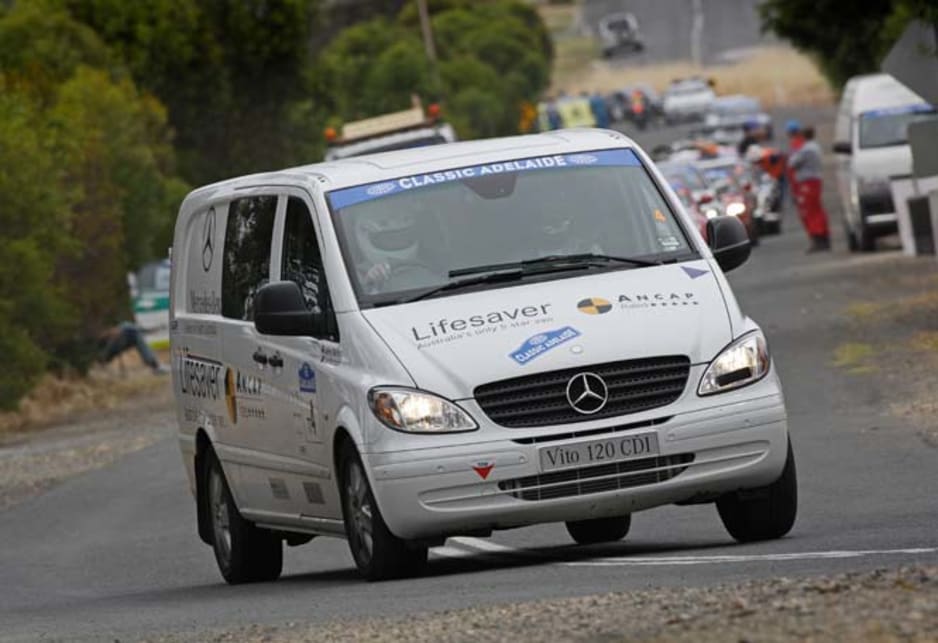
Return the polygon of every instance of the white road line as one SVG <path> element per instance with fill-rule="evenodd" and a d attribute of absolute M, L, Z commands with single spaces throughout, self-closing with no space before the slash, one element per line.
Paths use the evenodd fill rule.
<path fill-rule="evenodd" d="M 798 560 L 841 559 L 875 556 L 929 554 L 938 554 L 938 547 L 926 548 L 893 549 L 883 550 L 839 550 L 812 552 L 779 553 L 756 555 L 673 556 L 665 557 L 620 557 L 568 562 L 562 564 L 569 566 L 645 566 L 714 564 L 756 562 L 774 562 Z"/>
<path fill-rule="evenodd" d="M 503 545 L 487 540 L 471 537 L 453 537 L 447 541 L 470 549 L 490 553 L 513 555 L 525 555 L 530 553 L 528 552 Z"/>
<path fill-rule="evenodd" d="M 441 546 L 437 547 L 432 547 L 429 552 L 439 557 L 448 558 L 469 558 L 478 555 L 478 552 L 447 546 Z"/>

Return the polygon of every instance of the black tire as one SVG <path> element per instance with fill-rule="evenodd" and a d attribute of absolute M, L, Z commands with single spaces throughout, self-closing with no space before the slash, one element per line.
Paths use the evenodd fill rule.
<path fill-rule="evenodd" d="M 427 547 L 416 545 L 399 538 L 390 531 L 376 503 L 360 458 L 352 445 L 345 443 L 340 454 L 340 489 L 346 533 L 353 558 L 361 574 L 369 581 L 392 579 L 419 574 L 426 566 L 428 551 Z M 365 520 L 370 524 L 370 546 L 366 534 Z"/>
<path fill-rule="evenodd" d="M 781 220 L 776 220 L 774 221 L 770 221 L 764 222 L 765 230 L 765 234 L 770 235 L 776 235 L 781 234 Z"/>
<path fill-rule="evenodd" d="M 773 483 L 761 488 L 726 494 L 717 501 L 717 509 L 724 526 L 733 538 L 739 542 L 753 542 L 781 538 L 789 532 L 794 524 L 797 512 L 797 479 L 794 455 L 789 441 L 785 466 L 780 477 Z"/>
<path fill-rule="evenodd" d="M 630 529 L 631 521 L 631 515 L 627 514 L 623 516 L 611 517 L 566 522 L 566 528 L 569 534 L 576 543 L 583 545 L 618 541 L 625 537 Z"/>
<path fill-rule="evenodd" d="M 875 238 L 868 226 L 864 225 L 861 221 L 858 232 L 856 234 L 857 245 L 859 250 L 863 252 L 872 252 L 876 250 Z"/>
<path fill-rule="evenodd" d="M 206 458 L 204 478 L 211 531 L 212 546 L 219 569 L 225 580 L 230 584 L 272 581 L 280 576 L 282 569 L 282 542 L 280 536 L 270 531 L 259 528 L 241 516 L 234 501 L 220 463 L 213 453 Z"/>
<path fill-rule="evenodd" d="M 845 224 L 845 234 L 847 242 L 848 250 L 851 252 L 859 252 L 859 243 L 856 235 L 849 226 L 850 225 Z"/>

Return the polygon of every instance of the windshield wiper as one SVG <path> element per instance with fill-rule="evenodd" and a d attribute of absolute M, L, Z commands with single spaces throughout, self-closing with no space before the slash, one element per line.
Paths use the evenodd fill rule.
<path fill-rule="evenodd" d="M 439 293 L 450 291 L 481 284 L 495 283 L 503 281 L 512 281 L 519 280 L 526 274 L 520 269 L 489 269 L 485 273 L 463 279 L 454 280 L 438 286 L 434 286 L 412 296 L 399 299 L 399 303 L 409 303 L 429 298 Z M 450 277 L 456 271 L 450 271 Z"/>
<path fill-rule="evenodd" d="M 532 274 L 574 269 L 580 269 L 591 266 L 613 263 L 624 263 L 639 267 L 662 265 L 663 261 L 623 257 L 592 253 L 563 255 L 551 255 L 539 258 L 507 263 L 493 264 L 452 270 L 447 274 L 450 278 L 476 274 L 500 271 L 520 271 L 524 274 Z"/>
<path fill-rule="evenodd" d="M 400 303 L 409 303 L 429 298 L 441 293 L 460 289 L 476 285 L 519 280 L 526 276 L 572 270 L 580 270 L 594 266 L 600 266 L 612 263 L 621 263 L 639 267 L 655 266 L 662 265 L 663 261 L 621 257 L 591 253 L 566 255 L 552 255 L 541 258 L 451 270 L 448 275 L 451 279 L 455 277 L 466 277 L 435 286 L 411 296 L 399 300 Z"/>

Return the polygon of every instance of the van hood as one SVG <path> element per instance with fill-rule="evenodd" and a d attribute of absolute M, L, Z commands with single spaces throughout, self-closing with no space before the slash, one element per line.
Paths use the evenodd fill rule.
<path fill-rule="evenodd" d="M 693 363 L 708 362 L 731 341 L 731 325 L 724 299 L 712 267 L 704 259 L 685 263 L 632 269 L 482 291 L 363 311 L 364 317 L 400 359 L 419 387 L 456 400 L 472 397 L 474 388 L 484 383 L 539 372 L 621 360 L 668 355 L 687 355 Z"/>

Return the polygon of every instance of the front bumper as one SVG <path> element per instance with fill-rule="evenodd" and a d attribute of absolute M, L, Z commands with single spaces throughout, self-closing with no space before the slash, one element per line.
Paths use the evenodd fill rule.
<path fill-rule="evenodd" d="M 675 502 L 711 498 L 728 491 L 763 486 L 778 478 L 786 461 L 788 434 L 787 419 L 781 392 L 741 399 L 738 395 L 724 404 L 672 415 L 660 423 L 587 437 L 570 437 L 531 444 L 520 438 L 437 448 L 364 454 L 373 490 L 386 523 L 401 538 L 429 538 L 542 523 L 621 515 Z M 540 472 L 538 448 L 624 435 L 628 433 L 656 432 L 661 453 L 654 461 L 644 463 L 640 472 L 624 473 L 606 469 L 598 477 L 581 469 L 589 478 L 576 479 L 579 474 L 558 477 Z M 522 483 L 529 492 L 519 493 Z"/>

